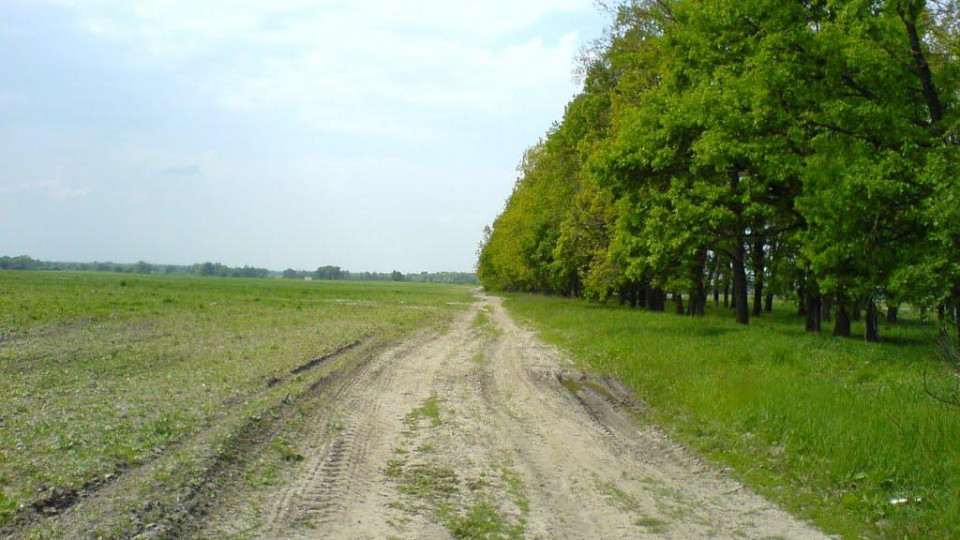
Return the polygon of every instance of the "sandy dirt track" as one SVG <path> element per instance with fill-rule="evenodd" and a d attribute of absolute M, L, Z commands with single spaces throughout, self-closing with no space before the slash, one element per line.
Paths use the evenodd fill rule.
<path fill-rule="evenodd" d="M 196 534 L 208 538 L 414 538 L 489 537 L 548 538 L 825 538 L 821 533 L 787 514 L 710 467 L 704 466 L 651 426 L 638 422 L 625 392 L 615 384 L 584 380 L 555 349 L 540 343 L 532 332 L 516 326 L 495 297 L 478 296 L 477 301 L 460 315 L 445 335 L 420 335 L 375 356 L 333 381 L 325 390 L 329 406 L 313 433 L 299 444 L 306 459 L 290 471 L 290 477 L 264 492 L 228 495 Z"/>

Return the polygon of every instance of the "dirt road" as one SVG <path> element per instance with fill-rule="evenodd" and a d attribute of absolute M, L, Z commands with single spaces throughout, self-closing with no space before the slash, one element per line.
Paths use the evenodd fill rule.
<path fill-rule="evenodd" d="M 304 457 L 277 486 L 264 491 L 224 494 L 224 501 L 204 521 L 201 537 L 300 538 L 685 538 L 823 538 L 822 534 L 786 514 L 718 472 L 700 464 L 654 428 L 637 421 L 628 400 L 615 385 L 581 379 L 557 351 L 539 342 L 533 333 L 515 325 L 496 298 L 482 296 L 442 335 L 419 336 L 380 354 L 328 385 L 328 414 L 299 446 Z"/>

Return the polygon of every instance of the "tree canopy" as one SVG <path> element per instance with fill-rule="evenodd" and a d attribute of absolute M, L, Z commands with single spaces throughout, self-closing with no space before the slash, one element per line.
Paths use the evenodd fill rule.
<path fill-rule="evenodd" d="M 955 3 L 914 0 L 710 0 L 632 0 L 613 8 L 615 19 L 604 38 L 582 56 L 583 90 L 568 105 L 562 120 L 525 153 L 513 193 L 485 237 L 479 253 L 478 278 L 487 288 L 561 294 L 663 310 L 671 298 L 681 314 L 702 315 L 712 289 L 716 304 L 722 295 L 740 324 L 769 310 L 775 294 L 795 299 L 810 331 L 820 331 L 824 318 L 835 321 L 834 334 L 850 335 L 850 320 L 865 315 L 865 339 L 877 340 L 879 310 L 885 306 L 893 317 L 904 302 L 938 314 L 942 325 L 956 321 L 960 304 L 960 181 L 958 177 L 958 29 Z"/>

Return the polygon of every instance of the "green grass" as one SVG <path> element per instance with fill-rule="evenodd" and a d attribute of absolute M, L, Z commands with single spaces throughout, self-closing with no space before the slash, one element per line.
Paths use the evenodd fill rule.
<path fill-rule="evenodd" d="M 450 507 L 441 507 L 439 511 L 441 519 L 453 538 L 467 540 L 519 539 L 523 538 L 524 524 L 511 524 L 506 521 L 495 504 L 490 501 L 481 500 L 475 502 L 463 511 L 459 513 Z"/>
<path fill-rule="evenodd" d="M 650 419 L 664 426 L 680 440 L 719 463 L 732 467 L 737 476 L 760 492 L 831 533 L 846 537 L 919 538 L 960 537 L 960 409 L 939 404 L 924 393 L 924 374 L 951 387 L 957 385 L 933 343 L 934 328 L 911 320 L 881 329 L 887 340 L 879 345 L 804 333 L 802 324 L 787 308 L 751 321 L 750 327 L 738 327 L 726 309 L 713 310 L 702 320 L 538 296 L 509 295 L 507 305 L 515 316 L 539 329 L 541 337 L 572 352 L 582 367 L 621 378 L 646 404 Z"/>
<path fill-rule="evenodd" d="M 500 336 L 503 333 L 494 325 L 487 307 L 485 307 L 480 310 L 478 310 L 471 326 L 480 335 L 489 339 L 494 339 Z"/>
<path fill-rule="evenodd" d="M 0 525 L 11 520 L 20 506 L 29 505 L 55 488 L 69 490 L 94 485 L 179 448 L 191 447 L 192 437 L 206 430 L 241 424 L 249 418 L 260 422 L 262 412 L 308 388 L 312 371 L 293 376 L 290 371 L 315 358 L 357 341 L 373 346 L 427 327 L 442 328 L 471 296 L 470 288 L 425 284 L 316 282 L 118 275 L 98 273 L 0 272 Z M 270 447 L 287 462 L 299 457 L 291 443 L 279 438 Z"/>
<path fill-rule="evenodd" d="M 644 528 L 648 532 L 652 534 L 664 534 L 668 529 L 668 523 L 658 518 L 644 517 L 636 520 L 635 525 Z"/>
<path fill-rule="evenodd" d="M 405 416 L 404 421 L 407 426 L 409 432 L 413 432 L 417 430 L 420 424 L 420 419 L 428 419 L 432 427 L 439 427 L 442 423 L 440 414 L 439 399 L 436 394 L 432 394 L 424 402 L 421 406 L 411 411 Z"/>

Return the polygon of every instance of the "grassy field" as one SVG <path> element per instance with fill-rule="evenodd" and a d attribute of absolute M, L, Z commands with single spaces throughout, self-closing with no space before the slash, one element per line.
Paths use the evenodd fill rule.
<path fill-rule="evenodd" d="M 752 321 L 749 327 L 737 327 L 731 314 L 712 311 L 701 321 L 666 313 L 651 313 L 591 305 L 579 301 L 524 295 L 510 295 L 506 306 L 521 321 L 538 329 L 542 338 L 570 351 L 584 368 L 621 377 L 646 402 L 649 419 L 664 426 L 685 444 L 732 470 L 734 475 L 798 515 L 813 521 L 827 532 L 850 538 L 960 538 L 960 408 L 942 405 L 924 393 L 924 375 L 942 390 L 956 390 L 956 378 L 934 344 L 935 329 L 911 320 L 881 329 L 887 339 L 879 345 L 803 333 L 803 323 L 785 309 Z"/>
<path fill-rule="evenodd" d="M 148 482 L 182 483 L 196 481 L 209 457 L 242 431 L 246 419 L 257 418 L 309 389 L 312 371 L 297 368 L 351 344 L 367 350 L 423 328 L 442 328 L 471 296 L 470 288 L 423 284 L 318 282 L 143 276 L 97 273 L 60 273 L 0 272 L 0 525 L 8 525 L 33 509 L 42 514 L 72 501 L 78 491 L 100 487 L 140 465 L 164 459 L 168 462 Z"/>

